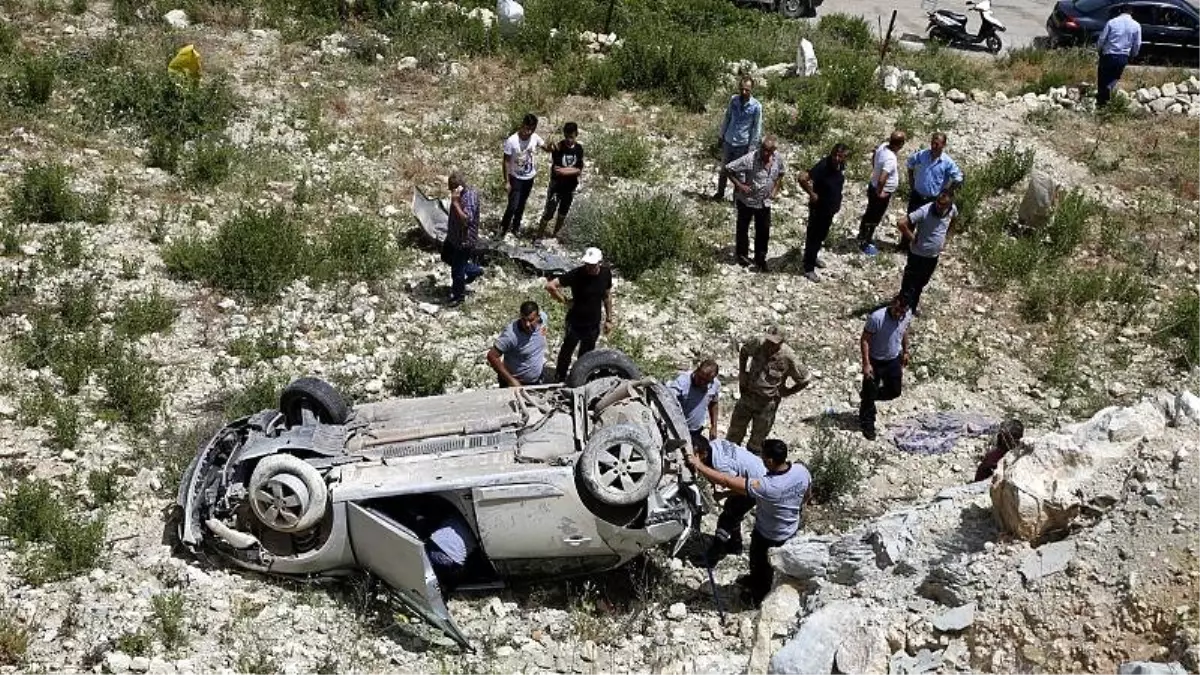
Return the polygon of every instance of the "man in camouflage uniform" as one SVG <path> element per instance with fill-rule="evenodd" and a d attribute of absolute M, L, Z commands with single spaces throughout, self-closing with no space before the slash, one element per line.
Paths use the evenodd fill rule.
<path fill-rule="evenodd" d="M 726 437 L 735 444 L 742 444 L 747 428 L 751 426 L 750 441 L 744 445 L 757 454 L 772 428 L 780 400 L 798 392 L 809 385 L 809 373 L 799 366 L 794 351 L 784 342 L 781 330 L 776 326 L 771 326 L 762 337 L 749 340 L 740 348 L 739 363 L 739 390 L 741 395 L 734 408 Z M 789 380 L 793 381 L 791 387 L 784 384 Z"/>

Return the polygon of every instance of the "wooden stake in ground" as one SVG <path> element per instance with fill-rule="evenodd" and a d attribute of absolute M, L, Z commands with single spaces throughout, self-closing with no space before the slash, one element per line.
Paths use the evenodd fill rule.
<path fill-rule="evenodd" d="M 882 70 L 885 58 L 890 45 L 890 42 L 897 16 L 897 10 L 893 9 L 890 20 L 888 29 L 886 33 L 885 38 L 881 46 L 880 61 L 879 60 L 880 75 L 882 78 L 883 72 Z"/>

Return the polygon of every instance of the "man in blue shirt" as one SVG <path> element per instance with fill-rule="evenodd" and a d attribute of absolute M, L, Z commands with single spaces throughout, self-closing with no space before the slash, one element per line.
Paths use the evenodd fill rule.
<path fill-rule="evenodd" d="M 716 428 L 718 416 L 718 401 L 720 390 L 720 383 L 717 378 L 719 370 L 718 364 L 713 359 L 704 359 L 693 372 L 682 372 L 667 386 L 675 395 L 681 406 L 688 426 L 693 435 L 702 434 L 707 419 L 710 438 L 716 438 L 717 434 Z"/>
<path fill-rule="evenodd" d="M 788 447 L 784 441 L 772 438 L 765 441 L 762 447 L 762 462 L 766 472 L 760 477 L 739 476 L 718 471 L 706 465 L 697 454 L 690 456 L 690 465 L 716 487 L 723 487 L 738 495 L 745 495 L 754 499 L 756 513 L 749 554 L 749 575 L 742 581 L 748 588 L 752 604 L 757 608 L 772 588 L 774 575 L 768 557 L 769 551 L 782 545 L 797 533 L 801 523 L 802 509 L 811 496 L 811 474 L 802 463 L 788 461 Z"/>
<path fill-rule="evenodd" d="M 693 449 L 705 465 L 720 473 L 745 478 L 762 478 L 766 472 L 766 467 L 758 456 L 746 448 L 725 439 L 715 439 L 711 441 L 698 434 L 692 434 Z M 716 565 L 726 554 L 740 555 L 743 550 L 741 524 L 745 516 L 754 506 L 754 499 L 744 494 L 726 493 L 718 519 L 712 542 L 706 554 L 708 565 Z"/>
<path fill-rule="evenodd" d="M 762 107 L 760 102 L 751 95 L 753 79 L 745 76 L 740 82 L 739 93 L 732 97 L 728 105 L 719 131 L 722 159 L 717 189 L 713 199 L 719 201 L 724 199 L 727 180 L 726 166 L 756 149 L 762 138 Z"/>
<path fill-rule="evenodd" d="M 945 133 L 935 131 L 930 140 L 930 147 L 913 154 L 907 160 L 908 185 L 911 189 L 906 213 L 911 213 L 923 206 L 932 202 L 945 190 L 956 191 L 964 180 L 963 173 L 956 163 L 945 151 L 947 139 Z M 909 240 L 901 239 L 901 248 L 908 248 Z"/>
<path fill-rule="evenodd" d="M 1141 25 L 1130 16 L 1131 8 L 1126 5 L 1118 8 L 1118 14 L 1106 23 L 1097 40 L 1098 56 L 1096 105 L 1101 108 L 1109 102 L 1111 94 L 1130 59 L 1136 57 L 1141 47 Z"/>
<path fill-rule="evenodd" d="M 487 362 L 497 374 L 500 388 L 518 387 L 542 383 L 544 375 L 546 340 L 546 316 L 535 301 L 525 301 L 519 308 L 519 317 L 505 326 L 486 355 Z"/>
<path fill-rule="evenodd" d="M 890 304 L 871 313 L 860 337 L 860 349 L 863 375 L 859 416 L 861 432 L 867 440 L 875 440 L 876 402 L 895 399 L 900 395 L 902 388 L 902 373 L 909 360 L 909 338 L 907 330 L 912 318 L 906 296 L 901 293 L 894 297 Z"/>
<path fill-rule="evenodd" d="M 898 224 L 902 240 L 911 242 L 901 284 L 901 291 L 908 298 L 910 309 L 919 317 L 918 306 L 923 290 L 930 280 L 937 266 L 940 254 L 944 248 L 958 212 L 951 192 L 944 191 L 931 203 L 921 207 L 902 218 Z"/>

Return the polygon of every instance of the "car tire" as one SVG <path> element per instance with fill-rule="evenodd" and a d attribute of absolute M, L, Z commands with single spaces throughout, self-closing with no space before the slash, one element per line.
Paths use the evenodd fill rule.
<path fill-rule="evenodd" d="M 307 462 L 292 455 L 280 454 L 266 457 L 257 464 L 251 476 L 248 487 L 251 510 L 258 521 L 268 528 L 282 533 L 294 533 L 306 530 L 317 524 L 324 514 L 328 503 L 328 489 L 318 470 Z"/>
<path fill-rule="evenodd" d="M 279 409 L 284 415 L 289 427 L 301 425 L 303 421 L 303 411 L 308 408 L 322 424 L 344 424 L 349 416 L 348 404 L 334 386 L 320 379 L 308 377 L 297 379 L 285 387 L 280 396 Z"/>
<path fill-rule="evenodd" d="M 570 369 L 564 381 L 567 387 L 580 387 L 601 376 L 612 375 L 626 379 L 639 379 L 643 376 L 639 367 L 626 355 L 617 349 L 592 350 L 580 357 Z"/>
<path fill-rule="evenodd" d="M 608 506 L 627 506 L 637 504 L 645 500 L 658 483 L 662 472 L 662 459 L 660 449 L 645 430 L 634 424 L 617 424 L 599 429 L 589 440 L 577 463 L 577 470 L 580 481 L 591 497 Z"/>

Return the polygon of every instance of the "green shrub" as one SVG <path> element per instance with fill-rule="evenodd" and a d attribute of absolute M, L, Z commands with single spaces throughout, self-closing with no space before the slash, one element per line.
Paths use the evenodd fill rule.
<path fill-rule="evenodd" d="M 846 47 L 861 51 L 866 51 L 870 48 L 876 46 L 876 39 L 869 23 L 863 17 L 838 13 L 822 15 L 817 24 L 817 32 L 822 35 Z"/>
<path fill-rule="evenodd" d="M 1023 179 L 1029 173 L 1032 168 L 1036 153 L 1031 149 L 1023 151 L 1017 150 L 1015 142 L 1010 141 L 1008 145 L 996 148 L 986 164 L 980 172 L 972 174 L 971 180 L 978 180 L 983 183 L 991 190 L 1009 190 Z"/>
<path fill-rule="evenodd" d="M 64 335 L 55 340 L 51 346 L 48 358 L 48 364 L 52 372 L 62 380 L 65 392 L 69 395 L 77 394 L 88 379 L 91 373 L 96 371 L 103 362 L 104 356 L 102 345 L 98 344 L 93 334 L 85 332 L 77 335 Z"/>
<path fill-rule="evenodd" d="M 56 402 L 53 409 L 52 424 L 50 431 L 50 447 L 61 450 L 76 448 L 80 434 L 79 407 L 72 401 L 68 399 Z"/>
<path fill-rule="evenodd" d="M 0 611 L 0 666 L 19 666 L 23 663 L 30 639 L 29 630 L 18 623 L 13 613 Z"/>
<path fill-rule="evenodd" d="M 309 248 L 303 222 L 277 208 L 273 211 L 244 210 L 222 224 L 214 238 L 204 243 L 200 249 L 194 242 L 181 245 L 181 249 L 163 255 L 169 272 L 175 270 L 184 271 L 184 279 L 197 276 L 220 289 L 244 294 L 256 299 L 264 299 L 273 296 L 292 281 L 302 275 L 309 260 Z"/>
<path fill-rule="evenodd" d="M 288 335 L 280 327 L 272 330 L 264 330 L 258 335 L 243 335 L 232 341 L 229 345 L 227 350 L 229 354 L 239 359 L 244 367 L 258 362 L 273 360 L 289 353 L 291 349 L 291 342 Z"/>
<path fill-rule="evenodd" d="M 396 358 L 391 365 L 388 387 L 393 394 L 400 396 L 420 397 L 444 394 L 447 386 L 453 378 L 454 364 L 453 360 L 443 360 L 437 353 L 424 349 L 420 349 Z"/>
<path fill-rule="evenodd" d="M 791 141 L 804 144 L 814 144 L 823 140 L 828 132 L 835 116 L 825 102 L 825 94 L 818 84 L 801 92 L 793 101 L 793 108 L 772 104 L 766 107 L 767 125 L 779 136 Z"/>
<path fill-rule="evenodd" d="M 336 217 L 321 238 L 323 255 L 318 255 L 319 262 L 314 275 L 320 279 L 342 279 L 356 281 L 373 281 L 389 277 L 399 266 L 399 253 L 395 239 L 387 225 L 374 217 L 362 215 Z"/>
<path fill-rule="evenodd" d="M 49 482 L 43 479 L 23 480 L 0 504 L 0 533 L 9 538 L 19 546 L 31 543 L 44 542 L 51 539 L 65 515 L 63 506 Z"/>
<path fill-rule="evenodd" d="M 86 13 L 88 6 L 88 0 L 70 0 L 68 9 L 71 14 L 78 16 Z"/>
<path fill-rule="evenodd" d="M 163 295 L 158 288 L 153 288 L 148 296 L 127 298 L 117 309 L 114 317 L 113 326 L 114 331 L 118 336 L 135 339 L 144 335 L 163 332 L 169 329 L 177 316 L 177 308 L 175 302 Z"/>
<path fill-rule="evenodd" d="M 20 33 L 16 26 L 4 20 L 0 20 L 0 57 L 8 57 L 12 55 L 20 41 Z"/>
<path fill-rule="evenodd" d="M 1089 199 L 1079 189 L 1072 189 L 1059 202 L 1045 230 L 1049 254 L 1060 259 L 1069 255 L 1087 238 L 1089 230 L 1089 220 L 1102 212 L 1102 207 Z"/>
<path fill-rule="evenodd" d="M 590 154 L 601 171 L 608 175 L 625 178 L 645 178 L 652 158 L 652 149 L 649 143 L 638 134 L 630 132 L 617 132 L 600 135 L 588 148 Z"/>
<path fill-rule="evenodd" d="M 853 495 L 859 491 L 861 482 L 865 475 L 865 470 L 857 458 L 858 453 L 847 439 L 838 435 L 827 422 L 823 421 L 818 425 L 813 446 L 819 448 L 805 463 L 810 473 L 811 479 L 812 501 L 817 504 L 824 504 L 832 502 L 843 496 Z"/>
<path fill-rule="evenodd" d="M 1161 345 L 1174 351 L 1177 363 L 1186 368 L 1190 368 L 1200 363 L 1200 295 L 1194 290 L 1186 290 L 1173 298 L 1160 320 L 1156 333 L 1156 338 Z"/>
<path fill-rule="evenodd" d="M 9 190 L 10 206 L 13 220 L 20 222 L 51 223 L 74 220 L 79 214 L 79 199 L 69 188 L 70 171 L 66 166 L 58 163 L 41 163 L 28 166 L 23 171 L 20 180 Z"/>
<path fill-rule="evenodd" d="M 7 98 L 14 105 L 28 107 L 39 107 L 48 103 L 53 93 L 57 65 L 56 60 L 48 56 L 25 56 L 19 60 L 14 78 L 7 82 Z"/>
<path fill-rule="evenodd" d="M 88 281 L 77 284 L 65 283 L 60 285 L 57 292 L 57 311 L 64 327 L 71 331 L 82 331 L 90 327 L 99 315 L 98 292 L 94 282 Z"/>
<path fill-rule="evenodd" d="M 975 89 L 988 89 L 994 76 L 995 67 L 987 62 L 967 56 L 955 50 L 942 47 L 934 43 L 927 42 L 923 49 L 915 50 L 901 49 L 892 51 L 900 66 L 914 71 L 922 82 L 936 82 L 946 90 L 955 88 L 965 92 Z"/>
<path fill-rule="evenodd" d="M 206 138 L 196 142 L 190 153 L 186 163 L 185 176 L 189 184 L 197 186 L 215 186 L 221 184 L 229 176 L 236 152 L 233 146 L 221 140 L 214 140 Z"/>
<path fill-rule="evenodd" d="M 223 416 L 228 419 L 233 419 L 257 413 L 263 410 L 278 407 L 279 395 L 284 383 L 280 378 L 272 377 L 258 377 L 228 397 L 223 406 Z"/>
<path fill-rule="evenodd" d="M 140 427 L 148 425 L 154 418 L 162 401 L 162 397 L 157 368 L 151 361 L 137 354 L 133 347 L 113 343 L 106 350 L 106 363 L 100 374 L 101 384 L 105 391 L 104 404 L 119 420 Z"/>
<path fill-rule="evenodd" d="M 146 166 L 153 168 L 158 168 L 173 173 L 178 169 L 180 157 L 182 150 L 182 143 L 164 134 L 157 133 L 150 137 L 146 155 Z"/>
<path fill-rule="evenodd" d="M 71 269 L 79 268 L 82 264 L 84 255 L 84 244 L 83 235 L 80 230 L 60 227 L 48 241 L 48 247 L 47 256 L 55 265 Z"/>
<path fill-rule="evenodd" d="M 623 45 L 609 57 L 620 74 L 618 81 L 621 87 L 628 90 L 648 92 L 691 111 L 702 111 L 719 82 L 722 68 L 720 54 L 694 34 L 679 32 L 662 32 L 649 27 L 635 27 Z"/>
<path fill-rule="evenodd" d="M 878 100 L 883 91 L 881 84 L 874 73 L 878 63 L 871 54 L 852 50 L 839 49 L 830 51 L 822 59 L 819 75 L 826 102 L 830 105 L 851 109 L 857 109 Z"/>
<path fill-rule="evenodd" d="M 32 548 L 18 566 L 18 574 L 28 582 L 35 585 L 65 579 L 92 570 L 103 553 L 106 524 L 102 517 L 93 520 L 68 518 L 59 523 L 48 546 Z"/>
<path fill-rule="evenodd" d="M 126 632 L 117 637 L 114 645 L 117 650 L 131 657 L 144 656 L 148 656 L 152 653 L 153 643 L 152 636 L 142 630 L 131 632 Z"/>
<path fill-rule="evenodd" d="M 155 595 L 152 599 L 152 609 L 157 631 L 164 648 L 170 653 L 175 651 L 187 644 L 187 634 L 184 622 L 184 597 L 182 593 L 176 591 Z"/>
<path fill-rule="evenodd" d="M 223 132 L 238 103 L 227 78 L 219 73 L 209 73 L 198 83 L 177 80 L 156 63 L 151 69 L 130 68 L 110 70 L 95 83 L 91 118 L 105 124 L 134 124 L 151 143 L 152 153 L 157 152 L 164 165 L 177 163 L 179 151 L 185 142 L 217 135 Z"/>
<path fill-rule="evenodd" d="M 599 246 L 614 266 L 628 279 L 635 280 L 642 274 L 666 262 L 680 259 L 689 244 L 688 240 L 693 236 L 685 214 L 679 203 L 668 196 L 656 195 L 648 197 L 634 196 L 619 199 L 605 212 L 595 245 Z"/>
<path fill-rule="evenodd" d="M 113 504 L 119 500 L 121 493 L 119 487 L 119 476 L 117 472 L 117 466 L 114 462 L 108 469 L 93 470 L 88 474 L 87 481 L 88 488 L 95 503 L 102 506 Z"/>
<path fill-rule="evenodd" d="M 206 279 L 211 273 L 213 260 L 209 247 L 205 241 L 197 237 L 185 237 L 171 242 L 164 246 L 161 253 L 165 268 L 168 274 L 177 279 L 185 281 L 198 281 Z"/>

